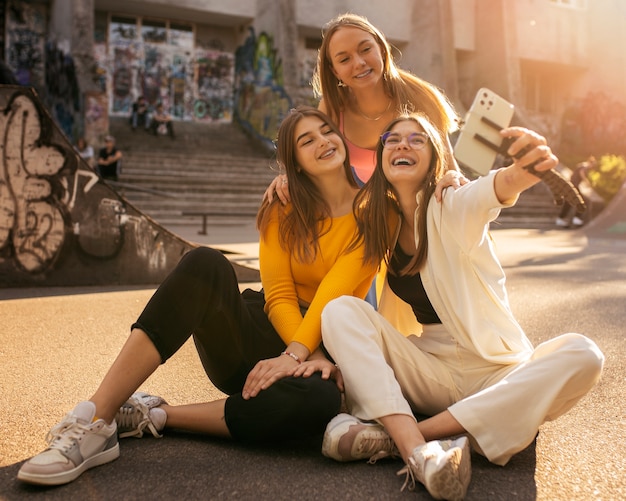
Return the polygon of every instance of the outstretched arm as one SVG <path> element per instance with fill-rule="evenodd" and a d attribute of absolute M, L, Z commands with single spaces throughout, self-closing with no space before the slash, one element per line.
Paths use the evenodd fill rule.
<path fill-rule="evenodd" d="M 558 164 L 558 158 L 553 154 L 544 137 L 533 131 L 520 127 L 510 127 L 499 131 L 504 138 L 515 138 L 507 152 L 513 159 L 513 164 L 498 171 L 495 178 L 494 185 L 496 195 L 499 201 L 503 203 L 516 197 L 517 195 L 540 181 L 540 179 L 529 172 L 525 167 L 537 162 L 533 167 L 540 172 L 555 168 Z M 529 148 L 527 152 L 518 159 L 514 157 L 525 148 Z"/>

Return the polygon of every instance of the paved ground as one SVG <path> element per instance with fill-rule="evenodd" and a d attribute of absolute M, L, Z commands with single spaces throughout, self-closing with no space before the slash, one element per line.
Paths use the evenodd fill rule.
<path fill-rule="evenodd" d="M 420 486 L 415 493 L 399 492 L 403 480 L 394 476 L 402 463 L 390 459 L 376 464 L 337 464 L 319 454 L 320 438 L 255 449 L 188 434 L 168 434 L 164 439 L 123 439 L 120 459 L 86 473 L 70 485 L 54 488 L 37 488 L 23 485 L 14 479 L 22 461 L 43 449 L 45 433 L 80 399 L 88 398 L 124 341 L 131 325 L 155 287 L 78 288 L 0 289 L 0 500 L 35 499 L 239 499 L 430 499 Z M 512 307 L 534 343 L 567 331 L 583 332 L 597 341 L 607 358 L 603 380 L 567 415 L 542 427 L 535 443 L 502 469 L 473 454 L 473 477 L 467 500 L 626 500 L 626 405 L 623 398 L 626 375 L 626 240 L 589 241 L 576 231 L 495 230 L 493 234 L 507 274 Z M 141 388 L 163 396 L 173 404 L 217 398 L 219 394 L 205 378 L 192 346 L 188 344 Z M 197 228 L 177 229 L 183 237 L 241 254 L 230 255 L 239 262 L 253 265 L 256 258 L 256 235 L 253 227 L 211 228 L 207 237 L 197 235 Z"/>

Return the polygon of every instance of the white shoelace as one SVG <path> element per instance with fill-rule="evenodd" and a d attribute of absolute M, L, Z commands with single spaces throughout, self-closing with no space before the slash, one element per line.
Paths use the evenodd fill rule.
<path fill-rule="evenodd" d="M 137 436 L 140 439 L 143 435 L 143 430 L 147 427 L 154 436 L 158 438 L 162 437 L 152 422 L 149 415 L 150 409 L 142 402 L 139 399 L 133 398 L 129 400 L 132 405 L 124 405 L 120 410 L 117 417 L 118 428 L 123 429 L 131 429 L 129 431 L 118 434 L 120 438 Z"/>
<path fill-rule="evenodd" d="M 89 426 L 78 422 L 76 417 L 68 414 L 63 420 L 52 428 L 46 435 L 46 439 L 50 449 L 57 449 L 67 451 L 76 442 L 89 431 Z"/>
<path fill-rule="evenodd" d="M 358 457 L 369 457 L 368 463 L 373 464 L 380 459 L 387 457 L 398 457 L 399 454 L 392 439 L 387 435 L 384 437 L 380 437 L 381 433 L 377 430 L 369 429 L 367 428 L 356 433 L 359 436 L 354 438 L 358 441 L 358 447 L 356 451 Z"/>
<path fill-rule="evenodd" d="M 405 481 L 401 489 L 402 492 L 408 485 L 409 492 L 415 489 L 416 480 L 423 484 L 425 483 L 424 472 L 425 466 L 427 461 L 437 458 L 439 449 L 443 452 L 441 448 L 440 442 L 429 442 L 419 447 L 419 451 L 414 451 L 412 455 L 409 458 L 408 463 L 402 469 L 397 472 L 398 477 L 406 473 Z M 415 456 L 419 454 L 423 457 L 420 465 L 417 460 L 416 462 Z"/>

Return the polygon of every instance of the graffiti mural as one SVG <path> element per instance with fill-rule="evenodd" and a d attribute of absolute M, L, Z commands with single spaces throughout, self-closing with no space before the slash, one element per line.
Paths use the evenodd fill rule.
<path fill-rule="evenodd" d="M 205 122 L 228 122 L 232 121 L 234 69 L 234 56 L 216 48 L 194 48 L 192 32 L 171 28 L 169 39 L 162 30 L 137 32 L 137 26 L 128 22 L 117 21 L 110 24 L 108 58 L 97 52 L 96 56 L 99 66 L 105 69 L 108 75 L 110 93 L 112 97 L 111 115 L 129 115 L 132 103 L 139 95 L 143 95 L 153 110 L 159 102 L 175 119 Z"/>
<path fill-rule="evenodd" d="M 45 73 L 46 89 L 45 100 L 48 107 L 52 112 L 54 119 L 69 138 L 74 136 L 75 122 L 80 122 L 81 98 L 74 62 L 71 56 L 49 42 L 46 46 L 46 56 Z"/>
<path fill-rule="evenodd" d="M 108 110 L 107 112 L 108 103 L 108 99 L 105 92 L 90 92 L 85 94 L 84 101 L 84 136 L 89 144 L 96 144 L 101 142 L 100 139 L 106 135 L 109 129 Z"/>
<path fill-rule="evenodd" d="M 282 70 L 282 64 L 276 53 L 272 37 L 265 33 L 261 33 L 257 39 L 253 28 L 249 28 L 249 35 L 244 44 L 237 49 L 235 59 L 235 109 L 236 117 L 242 125 L 271 147 L 280 123 L 292 105 L 291 100 L 283 87 Z"/>
<path fill-rule="evenodd" d="M 196 49 L 195 53 L 197 77 L 197 90 L 193 106 L 193 118 L 198 121 L 225 122 L 230 122 L 232 117 L 234 76 L 234 58 L 232 54 L 212 49 Z"/>
<path fill-rule="evenodd" d="M 111 47 L 112 55 L 112 70 L 109 75 L 110 81 L 111 109 L 113 113 L 128 115 L 130 112 L 133 100 L 132 89 L 137 78 L 137 69 L 134 65 L 138 51 L 135 43 L 125 43 L 124 44 L 114 45 Z"/>
<path fill-rule="evenodd" d="M 12 2 L 7 5 L 6 16 L 6 46 L 5 54 L 6 62 L 12 70 L 19 84 L 33 86 L 40 90 L 44 89 L 45 74 L 44 59 L 45 50 L 44 46 L 47 12 L 45 5 L 22 2 Z"/>
<path fill-rule="evenodd" d="M 65 165 L 65 156 L 63 151 L 53 145 L 39 144 L 41 129 L 37 111 L 33 103 L 25 96 L 17 94 L 9 103 L 0 117 L 0 132 L 3 138 L 9 136 L 13 139 L 4 143 L 4 154 L 2 158 L 2 175 L 0 183 L 0 197 L 2 201 L 2 213 L 0 223 L 0 248 L 11 248 L 16 265 L 28 272 L 35 273 L 44 271 L 54 264 L 58 258 L 64 241 L 64 228 L 68 217 L 66 212 L 54 195 L 53 180 Z"/>
<path fill-rule="evenodd" d="M 192 245 L 170 233 L 139 212 L 102 180 L 75 152 L 34 93 L 28 88 L 5 86 L 0 91 L 0 150 L 4 152 L 0 160 L 0 282 L 4 287 L 36 284 L 63 285 L 137 283 L 159 283 Z"/>

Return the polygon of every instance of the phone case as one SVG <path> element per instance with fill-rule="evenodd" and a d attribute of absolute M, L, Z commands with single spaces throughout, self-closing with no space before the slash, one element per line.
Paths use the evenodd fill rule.
<path fill-rule="evenodd" d="M 486 88 L 480 88 L 466 116 L 454 148 L 454 156 L 462 167 L 467 168 L 481 176 L 487 174 L 492 168 L 498 153 L 476 139 L 474 136 L 478 135 L 497 146 L 501 145 L 503 139 L 499 134 L 497 129 L 482 120 L 483 117 L 502 128 L 508 127 L 514 114 L 514 106 L 494 92 Z"/>

